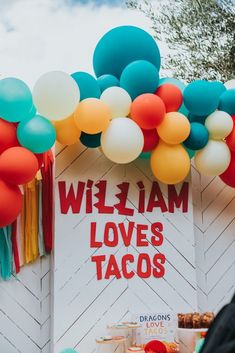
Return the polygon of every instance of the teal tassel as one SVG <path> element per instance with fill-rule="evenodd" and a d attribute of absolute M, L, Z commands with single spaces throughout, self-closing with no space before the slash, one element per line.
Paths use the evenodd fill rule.
<path fill-rule="evenodd" d="M 0 255 L 1 275 L 3 280 L 6 280 L 10 279 L 12 271 L 12 260 L 13 262 L 12 247 L 11 235 L 12 227 L 10 226 L 6 226 L 8 227 L 2 228 L 0 230 Z"/>

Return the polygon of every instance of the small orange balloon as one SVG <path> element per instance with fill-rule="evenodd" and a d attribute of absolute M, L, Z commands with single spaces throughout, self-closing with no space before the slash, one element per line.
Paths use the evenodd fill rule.
<path fill-rule="evenodd" d="M 165 142 L 169 144 L 179 144 L 186 140 L 190 133 L 190 123 L 186 116 L 180 113 L 176 112 L 170 112 L 166 114 L 164 119 L 160 126 L 157 129 L 160 138 Z"/>
<path fill-rule="evenodd" d="M 74 115 L 71 115 L 71 116 L 63 120 L 54 121 L 53 123 L 56 130 L 56 138 L 59 143 L 63 145 L 70 145 L 74 144 L 79 141 L 80 136 L 82 132 L 78 129 L 76 123 L 75 125 L 75 120 Z"/>
<path fill-rule="evenodd" d="M 98 99 L 94 98 L 87 98 L 80 102 L 75 112 L 75 122 L 79 130 L 80 130 L 88 134 L 96 134 L 101 132 L 107 129 L 109 122 L 111 118 L 111 112 L 106 104 L 102 101 Z"/>
<path fill-rule="evenodd" d="M 184 180 L 188 174 L 190 169 L 190 159 L 188 154 L 182 145 L 178 144 L 179 145 L 171 145 L 167 144 L 162 141 L 160 141 L 158 145 L 151 154 L 150 162 L 152 171 L 155 177 L 161 182 L 165 184 L 176 184 Z"/>

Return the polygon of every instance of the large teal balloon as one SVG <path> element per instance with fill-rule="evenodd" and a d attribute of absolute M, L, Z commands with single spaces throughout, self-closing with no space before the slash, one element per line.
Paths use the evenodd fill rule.
<path fill-rule="evenodd" d="M 33 152 L 39 154 L 37 153 L 42 153 L 47 151 L 55 144 L 56 134 L 55 129 L 51 122 L 40 115 L 33 116 L 33 118 L 20 122 L 17 128 L 17 136 L 19 141 L 21 145 Z"/>
<path fill-rule="evenodd" d="M 201 80 L 196 81 L 192 82 L 184 89 L 183 95 L 184 99 L 184 103 L 189 112 L 195 115 L 199 116 L 208 115 L 215 111 L 218 107 L 219 101 L 219 97 L 214 85 L 210 82 Z"/>
<path fill-rule="evenodd" d="M 98 78 L 97 81 L 101 91 L 102 92 L 108 88 L 113 87 L 120 86 L 120 82 L 119 81 L 116 77 L 112 75 L 106 74 L 107 75 L 103 75 Z"/>
<path fill-rule="evenodd" d="M 160 86 L 166 83 L 174 84 L 176 86 L 182 91 L 180 92 L 183 92 L 186 86 L 183 82 L 175 78 L 164 77 L 159 80 L 159 86 Z"/>
<path fill-rule="evenodd" d="M 138 60 L 133 62 L 126 67 L 123 71 L 120 80 L 120 86 L 127 91 L 130 95 L 133 100 L 138 96 L 145 93 L 154 93 L 158 86 L 159 79 L 159 75 L 158 71 L 154 65 L 147 61 L 142 60 Z"/>
<path fill-rule="evenodd" d="M 209 133 L 206 127 L 200 123 L 194 122 L 192 124 L 191 122 L 190 134 L 186 140 L 184 141 L 184 145 L 191 150 L 199 150 L 206 146 L 207 142 L 208 144 L 209 137 Z"/>
<path fill-rule="evenodd" d="M 99 98 L 101 94 L 101 92 L 97 81 L 94 77 L 89 74 L 85 72 L 76 72 L 71 75 L 76 82 L 79 88 L 80 92 L 80 100 L 82 100 L 88 98 Z"/>
<path fill-rule="evenodd" d="M 104 35 L 98 43 L 95 49 L 93 59 L 93 66 L 97 77 L 106 74 L 111 74 L 118 78 L 120 78 L 122 72 L 127 65 L 136 60 L 145 60 L 151 62 L 159 71 L 160 65 L 160 54 L 158 46 L 152 36 L 140 28 L 132 26 L 121 26 L 111 30 Z"/>
<path fill-rule="evenodd" d="M 81 143 L 87 147 L 90 148 L 96 148 L 100 146 L 101 144 L 100 139 L 101 141 L 101 133 L 93 134 L 89 134 L 82 132 L 80 138 Z"/>
<path fill-rule="evenodd" d="M 32 95 L 28 86 L 22 81 L 16 78 L 6 78 L 1 80 L 0 81 L 0 116 L 4 119 L 10 122 L 18 122 L 24 119 L 27 119 L 28 116 L 33 104 L 32 99 Z"/>
<path fill-rule="evenodd" d="M 212 81 L 211 84 L 216 95 L 217 94 L 219 98 L 222 94 L 222 93 L 226 91 L 226 88 L 222 82 L 218 81 Z"/>
<path fill-rule="evenodd" d="M 219 109 L 226 112 L 231 115 L 234 115 L 235 113 L 235 89 L 230 89 L 226 91 L 220 96 Z"/>

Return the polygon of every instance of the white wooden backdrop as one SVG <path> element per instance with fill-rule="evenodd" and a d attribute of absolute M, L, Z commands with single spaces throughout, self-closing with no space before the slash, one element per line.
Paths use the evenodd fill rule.
<path fill-rule="evenodd" d="M 235 190 L 225 186 L 218 178 L 213 179 L 201 178 L 197 171 L 192 167 L 192 179 L 194 214 L 194 229 L 196 240 L 197 293 L 199 310 L 213 310 L 218 311 L 223 305 L 229 301 L 235 289 L 235 260 L 234 256 L 235 244 Z M 9 282 L 0 282 L 0 353 L 48 353 L 51 339 L 50 322 L 51 313 L 50 296 L 50 259 L 47 258 L 23 269 L 20 275 Z M 92 166 L 97 155 L 97 151 L 86 152 L 82 149 L 74 147 L 59 149 L 57 159 L 58 163 L 57 176 L 59 177 L 63 171 L 62 159 L 66 158 L 69 166 L 80 159 L 81 163 L 89 160 Z M 108 162 L 104 162 L 101 166 L 105 170 Z M 51 344 L 51 352 L 55 352 Z"/>

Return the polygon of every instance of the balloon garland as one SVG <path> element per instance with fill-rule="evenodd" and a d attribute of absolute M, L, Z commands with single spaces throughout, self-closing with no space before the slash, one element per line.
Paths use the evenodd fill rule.
<path fill-rule="evenodd" d="M 85 72 L 76 72 L 71 75 L 58 71 L 49 72 L 41 76 L 36 82 L 32 92 L 24 82 L 16 78 L 5 78 L 0 81 L 0 227 L 4 227 L 12 223 L 21 211 L 23 201 L 19 186 L 31 181 L 41 167 L 43 154 L 51 149 L 56 140 L 65 146 L 79 142 L 90 148 L 100 147 L 106 157 L 116 163 L 130 163 L 139 157 L 150 158 L 150 165 L 154 176 L 162 183 L 173 184 L 183 181 L 190 171 L 190 159 L 194 157 L 196 167 L 201 174 L 209 176 L 219 176 L 228 186 L 235 187 L 235 79 L 230 80 L 226 83 L 197 80 L 187 85 L 174 78 L 159 78 L 160 60 L 160 52 L 154 39 L 142 29 L 131 26 L 121 26 L 111 30 L 102 37 L 95 48 L 93 59 L 93 66 L 97 79 Z M 52 193 L 51 186 L 47 192 Z"/>

